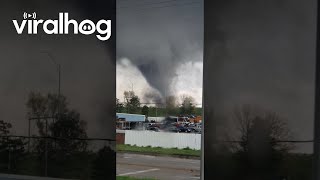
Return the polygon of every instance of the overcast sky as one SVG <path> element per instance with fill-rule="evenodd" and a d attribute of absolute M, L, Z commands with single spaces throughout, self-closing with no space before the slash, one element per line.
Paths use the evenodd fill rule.
<path fill-rule="evenodd" d="M 246 104 L 276 113 L 282 118 L 287 120 L 288 128 L 291 132 L 294 140 L 308 140 L 313 139 L 315 72 L 316 17 L 317 13 L 315 0 L 306 2 L 297 0 L 245 0 L 241 1 L 233 0 L 218 0 L 206 3 L 206 23 L 204 80 L 205 88 L 204 87 L 205 100 L 204 104 L 208 107 L 205 111 L 206 127 L 211 130 L 218 127 L 225 130 L 231 138 L 235 131 L 231 131 L 235 123 L 232 113 L 236 107 Z M 298 144 L 296 149 L 306 152 L 312 151 L 312 143 Z M 210 121 L 218 114 L 224 117 L 217 121 Z M 218 136 L 212 133 L 206 136 L 207 142 L 210 137 Z"/>
<path fill-rule="evenodd" d="M 201 104 L 202 94 L 202 75 L 203 69 L 202 65 L 203 57 L 203 0 L 139 0 L 135 1 L 119 0 L 117 6 L 117 91 L 117 97 L 123 101 L 123 91 L 133 89 L 141 99 L 142 102 L 154 102 L 168 95 L 174 95 L 179 97 L 183 94 L 187 94 L 193 96 L 198 104 Z"/>
<path fill-rule="evenodd" d="M 103 18 L 108 19 L 114 17 L 113 13 L 114 8 L 111 1 L 102 3 L 101 1 L 81 1 L 77 0 L 73 1 L 49 1 L 45 3 L 35 0 L 26 2 L 19 0 L 2 3 L 1 6 L 4 11 L 0 19 L 2 26 L 0 29 L 0 58 L 0 120 L 12 123 L 13 127 L 12 133 L 18 135 L 28 135 L 28 124 L 26 103 L 30 92 L 41 92 L 42 94 L 53 93 L 57 93 L 58 87 L 58 76 L 56 68 L 52 60 L 61 65 L 61 93 L 67 97 L 69 108 L 78 111 L 81 115 L 81 119 L 87 121 L 87 129 L 88 137 L 93 137 L 114 138 L 114 123 L 107 120 L 114 118 L 114 89 L 115 75 L 114 50 L 115 42 L 113 37 L 109 40 L 105 42 L 99 40 L 94 36 L 72 35 L 48 35 L 39 30 L 38 35 L 29 35 L 25 33 L 18 35 L 15 30 L 11 20 L 16 18 L 20 23 L 23 17 L 23 12 L 37 12 L 37 18 L 45 19 L 49 18 L 56 19 L 59 12 L 68 12 L 71 17 L 77 20 L 89 19 L 94 20 Z M 36 124 L 31 122 L 31 135 L 37 134 Z"/>

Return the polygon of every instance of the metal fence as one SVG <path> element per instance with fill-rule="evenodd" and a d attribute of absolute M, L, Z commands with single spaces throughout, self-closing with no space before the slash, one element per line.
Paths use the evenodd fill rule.
<path fill-rule="evenodd" d="M 142 146 L 146 147 L 147 146 L 155 147 L 172 148 L 180 148 L 178 149 L 188 148 L 198 150 L 202 149 L 201 148 L 201 134 L 183 133 L 179 133 L 159 132 L 145 131 L 141 131 L 127 130 L 129 131 L 125 131 L 125 144 L 131 145 Z"/>
<path fill-rule="evenodd" d="M 115 176 L 115 166 L 116 162 L 115 147 L 115 140 L 102 138 L 66 138 L 30 136 L 17 136 L 11 135 L 9 136 L 0 136 L 0 173 L 11 174 L 29 175 L 33 176 L 50 177 L 70 179 L 102 179 L 114 174 Z"/>

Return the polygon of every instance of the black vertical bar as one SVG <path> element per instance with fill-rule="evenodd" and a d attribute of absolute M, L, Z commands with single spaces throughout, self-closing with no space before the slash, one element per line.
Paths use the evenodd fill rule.
<path fill-rule="evenodd" d="M 204 152 L 205 148 L 204 143 L 204 122 L 205 124 L 204 116 L 205 112 L 204 111 L 204 103 L 203 88 L 202 90 L 202 113 L 201 130 L 201 154 L 200 158 L 201 156 L 200 167 L 200 179 L 203 180 L 204 180 L 204 160 L 205 156 Z"/>
<path fill-rule="evenodd" d="M 45 175 L 47 178 L 48 174 L 48 124 L 47 119 L 45 119 L 46 127 L 45 126 L 46 131 L 45 144 Z"/>
<path fill-rule="evenodd" d="M 31 131 L 30 133 L 31 129 L 30 125 L 31 121 L 30 123 L 31 119 L 28 119 L 28 154 L 30 151 L 30 143 L 31 137 L 30 139 L 31 133 Z"/>
<path fill-rule="evenodd" d="M 317 9 L 317 24 L 316 51 L 316 65 L 315 92 L 315 104 L 314 125 L 314 157 L 313 162 L 314 164 L 313 180 L 320 180 L 320 130 L 320 24 L 319 13 L 320 5 L 319 0 L 318 0 Z"/>

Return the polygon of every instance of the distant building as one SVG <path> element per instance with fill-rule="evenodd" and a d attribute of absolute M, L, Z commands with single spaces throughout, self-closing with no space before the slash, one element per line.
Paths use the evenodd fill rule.
<path fill-rule="evenodd" d="M 150 116 L 147 118 L 149 122 L 161 122 L 166 119 L 164 118 L 166 117 L 150 117 Z"/>
<path fill-rule="evenodd" d="M 145 117 L 146 119 L 145 115 L 135 114 L 120 113 L 116 113 L 117 120 L 118 119 L 123 119 L 128 122 L 145 122 Z"/>
<path fill-rule="evenodd" d="M 119 129 L 123 129 L 127 130 L 139 127 L 142 123 L 144 123 L 146 118 L 145 115 L 135 114 L 120 113 L 116 113 L 116 128 Z"/>

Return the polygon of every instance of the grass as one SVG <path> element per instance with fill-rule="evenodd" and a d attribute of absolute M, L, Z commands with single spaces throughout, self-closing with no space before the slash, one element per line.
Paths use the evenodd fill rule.
<path fill-rule="evenodd" d="M 172 155 L 185 156 L 200 157 L 201 153 L 201 151 L 199 150 L 195 150 L 188 148 L 181 149 L 175 148 L 169 148 L 153 147 L 147 146 L 149 147 L 142 147 L 127 145 L 117 145 L 117 152 L 128 152 L 141 153 L 145 153 L 159 155 Z"/>
<path fill-rule="evenodd" d="M 135 178 L 126 176 L 117 176 L 116 180 L 154 180 L 156 179 L 145 178 L 141 178 L 143 179 L 139 178 Z"/>

